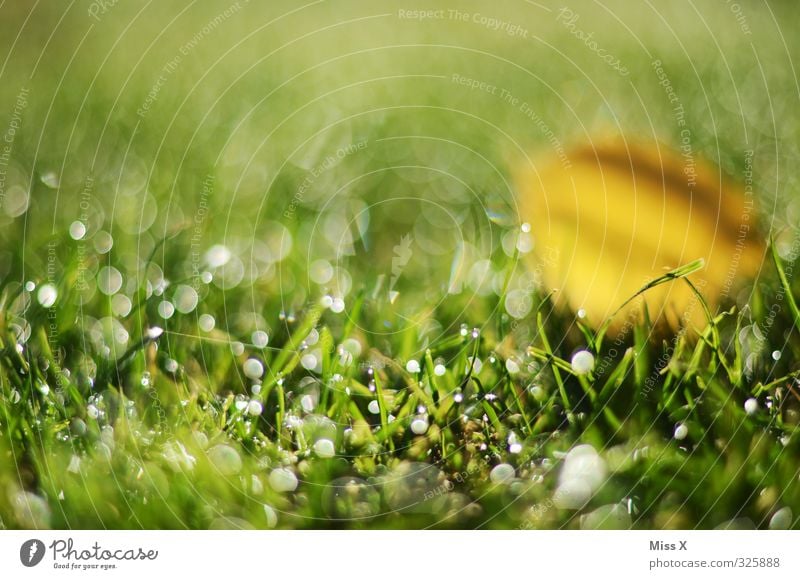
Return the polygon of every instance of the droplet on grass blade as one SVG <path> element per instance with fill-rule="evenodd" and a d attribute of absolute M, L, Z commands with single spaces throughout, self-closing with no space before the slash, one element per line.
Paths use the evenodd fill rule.
<path fill-rule="evenodd" d="M 410 427 L 413 433 L 419 435 L 425 434 L 427 432 L 429 425 L 427 419 L 424 417 L 416 417 L 411 421 Z"/>
<path fill-rule="evenodd" d="M 148 339 L 153 340 L 157 339 L 163 334 L 164 330 L 157 326 L 153 326 L 146 331 L 146 335 Z"/>
<path fill-rule="evenodd" d="M 251 400 L 247 405 L 247 413 L 253 416 L 257 416 L 261 415 L 263 411 L 263 407 L 261 403 L 257 400 Z"/>
<path fill-rule="evenodd" d="M 54 305 L 57 298 L 57 289 L 51 284 L 45 284 L 40 286 L 37 295 L 37 300 L 39 304 L 46 308 L 50 308 Z"/>
<path fill-rule="evenodd" d="M 750 398 L 745 401 L 744 405 L 744 409 L 747 414 L 751 415 L 755 414 L 758 410 L 759 406 L 758 401 L 754 398 Z"/>
<path fill-rule="evenodd" d="M 266 332 L 260 330 L 254 331 L 251 336 L 251 340 L 254 346 L 258 348 L 264 348 L 268 345 L 269 339 L 268 335 Z"/>
<path fill-rule="evenodd" d="M 243 371 L 245 375 L 252 380 L 258 380 L 263 376 L 264 370 L 263 363 L 262 365 L 261 361 L 255 358 L 250 358 L 243 363 Z"/>
<path fill-rule="evenodd" d="M 161 318 L 165 319 L 169 319 L 174 315 L 175 307 L 170 301 L 164 300 L 159 303 L 158 308 L 158 313 Z"/>
<path fill-rule="evenodd" d="M 490 472 L 489 479 L 496 484 L 506 484 L 512 481 L 515 476 L 515 468 L 510 464 L 506 463 L 502 463 L 495 466 Z"/>
<path fill-rule="evenodd" d="M 173 297 L 175 309 L 177 309 L 180 313 L 187 314 L 193 311 L 197 306 L 199 299 L 197 291 L 189 285 L 179 285 L 176 289 Z"/>
<path fill-rule="evenodd" d="M 674 440 L 682 440 L 686 438 L 688 434 L 688 428 L 685 424 L 681 423 L 682 424 L 677 425 L 674 431 Z"/>
<path fill-rule="evenodd" d="M 772 530 L 787 530 L 791 528 L 793 523 L 793 512 L 791 507 L 787 506 L 778 510 L 771 518 L 769 524 L 769 528 Z"/>
<path fill-rule="evenodd" d="M 114 266 L 105 266 L 97 273 L 97 287 L 104 295 L 112 295 L 118 292 L 122 286 L 123 280 L 121 273 Z"/>
<path fill-rule="evenodd" d="M 632 523 L 631 517 L 624 505 L 620 503 L 616 503 L 608 505 L 604 505 L 585 515 L 581 515 L 580 524 L 582 530 L 625 530 L 630 528 Z"/>
<path fill-rule="evenodd" d="M 121 293 L 117 293 L 112 297 L 111 302 L 112 310 L 116 316 L 125 317 L 132 311 L 132 303 L 129 297 Z"/>
<path fill-rule="evenodd" d="M 573 448 L 567 453 L 560 473 L 558 486 L 553 497 L 553 501 L 559 508 L 576 510 L 582 508 L 606 480 L 607 468 L 604 460 L 591 445 L 583 444 Z"/>
<path fill-rule="evenodd" d="M 322 458 L 332 458 L 335 454 L 335 447 L 333 441 L 323 438 L 316 441 L 313 446 L 314 451 L 316 455 Z"/>
<path fill-rule="evenodd" d="M 590 373 L 594 369 L 595 360 L 593 354 L 585 349 L 577 352 L 572 356 L 571 363 L 572 369 L 576 374 L 583 375 Z"/>
<path fill-rule="evenodd" d="M 298 484 L 298 480 L 295 474 L 291 469 L 281 467 L 273 470 L 270 474 L 268 480 L 271 488 L 275 491 L 280 493 L 291 492 L 297 488 Z"/>
<path fill-rule="evenodd" d="M 206 262 L 210 267 L 215 268 L 221 267 L 225 265 L 230 261 L 232 254 L 230 250 L 223 245 L 218 244 L 211 247 L 206 253 L 205 258 Z"/>
<path fill-rule="evenodd" d="M 418 361 L 413 359 L 410 359 L 406 364 L 406 370 L 410 373 L 415 374 L 420 372 L 420 365 Z"/>
<path fill-rule="evenodd" d="M 242 460 L 238 452 L 233 448 L 225 444 L 219 444 L 208 450 L 208 457 L 221 474 L 228 476 L 238 474 L 242 468 Z"/>
<path fill-rule="evenodd" d="M 198 325 L 201 330 L 205 332 L 211 332 L 214 328 L 216 323 L 215 319 L 212 315 L 208 314 L 201 314 L 198 319 Z"/>
<path fill-rule="evenodd" d="M 86 233 L 86 226 L 80 221 L 75 221 L 71 223 L 69 229 L 69 233 L 70 237 L 74 240 L 82 240 Z"/>

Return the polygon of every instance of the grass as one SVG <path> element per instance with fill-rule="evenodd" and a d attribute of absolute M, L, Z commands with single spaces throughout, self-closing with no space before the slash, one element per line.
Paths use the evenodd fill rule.
<path fill-rule="evenodd" d="M 644 51 L 595 5 L 580 5 L 582 27 L 599 21 L 597 37 L 631 69 L 630 80 L 597 69 L 596 56 L 547 17 L 516 6 L 499 13 L 562 50 L 543 62 L 513 42 L 499 34 L 451 21 L 410 26 L 356 3 L 334 10 L 323 3 L 264 31 L 258 27 L 297 6 L 261 8 L 256 17 L 230 16 L 185 55 L 179 49 L 218 14 L 213 8 L 193 8 L 180 16 L 168 7 L 150 7 L 146 21 L 121 2 L 88 32 L 86 13 L 69 11 L 60 29 L 55 8 L 36 13 L 23 49 L 11 52 L 0 95 L 12 109 L 20 86 L 31 88 L 6 174 L 0 234 L 0 525 L 7 528 L 520 528 L 714 528 L 721 525 L 768 527 L 777 513 L 800 513 L 797 360 L 800 353 L 792 203 L 796 177 L 770 168 L 793 158 L 794 115 L 771 125 L 764 119 L 766 94 L 778 115 L 791 107 L 785 92 L 759 89 L 735 19 L 714 33 L 731 71 L 693 39 L 704 32 L 695 13 L 665 8 Z M 507 171 L 523 151 L 549 145 L 547 135 L 506 102 L 450 81 L 453 72 L 508 88 L 538 111 L 564 142 L 582 138 L 586 118 L 680 144 L 671 108 L 650 68 L 658 55 L 687 111 L 696 150 L 744 180 L 744 149 L 754 149 L 756 188 L 763 193 L 761 220 L 777 238 L 760 275 L 702 327 L 667 333 L 643 316 L 621 334 L 607 334 L 608 324 L 556 309 L 513 247 L 518 228 Z M 770 63 L 797 50 L 779 45 L 769 11 L 748 11 L 767 88 L 788 82 L 787 66 Z M 144 115 L 136 115 L 174 55 L 182 56 Z M 691 282 L 692 262 L 643 287 Z M 708 102 L 705 86 L 741 88 L 742 110 L 732 106 L 725 89 Z M 580 349 L 593 353 L 593 371 L 577 374 L 571 358 Z M 24 7 L 5 8 L 4 31 L 24 25 Z M 724 4 L 702 13 L 711 22 L 731 17 Z M 508 301 L 522 297 L 528 314 L 513 318 Z M 778 4 L 772 8 L 783 23 L 797 10 Z M 74 220 L 87 224 L 85 236 L 69 235 Z M 49 283 L 57 295 L 51 307 L 41 292 Z M 676 51 L 671 31 L 683 40 L 688 57 Z M 568 487 L 565 471 L 591 489 Z M 12 210 L 25 191 L 27 211 Z M 537 81 L 503 58 L 539 74 Z"/>

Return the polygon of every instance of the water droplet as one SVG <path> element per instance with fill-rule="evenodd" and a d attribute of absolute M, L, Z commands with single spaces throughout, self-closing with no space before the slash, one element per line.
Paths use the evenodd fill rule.
<path fill-rule="evenodd" d="M 489 476 L 492 483 L 499 484 L 506 484 L 512 481 L 515 476 L 515 469 L 511 464 L 505 463 L 497 464 L 491 471 Z"/>
<path fill-rule="evenodd" d="M 322 458 L 332 458 L 335 454 L 335 447 L 334 442 L 328 439 L 322 438 L 314 442 L 313 448 L 316 455 Z"/>
<path fill-rule="evenodd" d="M 37 299 L 40 305 L 46 308 L 50 308 L 54 305 L 57 298 L 57 289 L 51 284 L 45 284 L 40 286 L 37 295 Z"/>
<path fill-rule="evenodd" d="M 308 394 L 301 396 L 300 404 L 301 408 L 307 413 L 312 413 L 316 406 L 316 402 L 314 397 Z"/>
<path fill-rule="evenodd" d="M 320 362 L 317 357 L 314 353 L 307 353 L 301 357 L 301 365 L 307 370 L 311 371 L 315 370 Z"/>
<path fill-rule="evenodd" d="M 406 370 L 410 373 L 415 374 L 420 372 L 420 365 L 418 361 L 413 359 L 412 359 L 407 362 L 406 366 Z"/>
<path fill-rule="evenodd" d="M 769 527 L 772 530 L 786 530 L 790 529 L 793 523 L 793 512 L 791 508 L 787 506 L 780 509 L 770 518 Z"/>
<path fill-rule="evenodd" d="M 177 309 L 180 313 L 187 314 L 193 311 L 197 306 L 199 299 L 197 291 L 189 285 L 179 285 L 176 289 L 173 297 L 175 309 Z"/>
<path fill-rule="evenodd" d="M 58 189 L 60 182 L 58 174 L 54 171 L 50 170 L 43 173 L 40 177 L 41 182 L 48 187 L 52 189 Z"/>
<path fill-rule="evenodd" d="M 417 417 L 412 420 L 410 427 L 413 433 L 419 435 L 425 434 L 429 426 L 427 418 L 423 417 Z"/>
<path fill-rule="evenodd" d="M 158 313 L 161 318 L 165 319 L 169 319 L 174 315 L 175 307 L 170 301 L 164 300 L 159 303 L 158 308 Z"/>
<path fill-rule="evenodd" d="M 163 334 L 164 330 L 158 326 L 154 326 L 147 329 L 146 333 L 147 339 L 154 340 L 158 338 Z"/>
<path fill-rule="evenodd" d="M 368 411 L 374 415 L 378 415 L 380 412 L 380 406 L 378 401 L 377 400 L 373 400 L 369 402 L 368 407 Z"/>
<path fill-rule="evenodd" d="M 232 258 L 232 253 L 226 246 L 218 244 L 211 247 L 206 253 L 205 260 L 209 267 L 216 268 L 225 266 Z"/>
<path fill-rule="evenodd" d="M 309 267 L 309 276 L 313 282 L 320 285 L 328 283 L 334 277 L 334 268 L 327 260 L 321 259 L 311 263 Z"/>
<path fill-rule="evenodd" d="M 67 471 L 74 474 L 78 474 L 80 471 L 81 460 L 79 456 L 73 454 L 70 459 L 69 466 L 68 464 Z"/>
<path fill-rule="evenodd" d="M 216 323 L 215 319 L 212 315 L 208 314 L 201 314 L 198 319 L 198 325 L 201 330 L 205 332 L 211 332 L 214 328 Z"/>
<path fill-rule="evenodd" d="M 73 221 L 69 227 L 69 233 L 70 237 L 74 240 L 82 240 L 86 233 L 86 226 L 80 221 Z"/>
<path fill-rule="evenodd" d="M 595 360 L 593 354 L 585 349 L 577 352 L 572 356 L 571 363 L 572 369 L 576 374 L 583 375 L 590 373 L 594 369 Z"/>
<path fill-rule="evenodd" d="M 129 297 L 121 293 L 116 293 L 111 300 L 111 307 L 114 314 L 120 317 L 125 317 L 132 311 L 132 302 Z"/>
<path fill-rule="evenodd" d="M 756 413 L 759 407 L 758 401 L 754 398 L 750 398 L 745 401 L 744 406 L 745 411 L 748 415 L 752 415 Z"/>
<path fill-rule="evenodd" d="M 252 380 L 258 380 L 263 376 L 264 370 L 263 363 L 262 365 L 261 361 L 255 358 L 250 358 L 243 363 L 243 371 L 245 375 Z"/>
<path fill-rule="evenodd" d="M 685 424 L 681 423 L 682 424 L 677 425 L 674 431 L 674 439 L 679 440 L 683 440 L 687 437 L 688 433 L 688 428 Z"/>
<path fill-rule="evenodd" d="M 263 407 L 261 403 L 257 400 L 251 400 L 247 405 L 247 414 L 254 416 L 260 416 L 263 411 Z"/>
<path fill-rule="evenodd" d="M 265 348 L 268 344 L 269 338 L 267 333 L 258 329 L 257 331 L 253 332 L 251 336 L 251 340 L 254 346 L 258 348 Z"/>
<path fill-rule="evenodd" d="M 123 281 L 121 273 L 114 266 L 105 266 L 98 272 L 97 281 L 98 288 L 104 295 L 112 295 L 117 293 L 121 288 Z"/>
<path fill-rule="evenodd" d="M 95 235 L 93 241 L 95 251 L 100 254 L 106 254 L 112 249 L 114 242 L 113 238 L 110 233 L 103 231 L 98 231 Z"/>
<path fill-rule="evenodd" d="M 515 319 L 521 319 L 526 317 L 532 309 L 533 305 L 533 298 L 529 291 L 522 289 L 515 289 L 508 292 L 506 296 L 504 306 L 507 313 Z"/>
<path fill-rule="evenodd" d="M 507 359 L 505 365 L 508 372 L 513 375 L 520 372 L 520 368 L 517 362 L 512 359 Z"/>
<path fill-rule="evenodd" d="M 344 311 L 345 307 L 345 303 L 343 299 L 338 297 L 334 298 L 330 307 L 331 311 L 335 313 L 340 313 Z"/>
<path fill-rule="evenodd" d="M 782 354 L 781 351 L 777 350 L 776 350 L 772 352 L 772 356 L 773 360 L 777 361 L 780 360 Z"/>
<path fill-rule="evenodd" d="M 241 470 L 243 465 L 242 460 L 238 452 L 233 448 L 225 444 L 219 444 L 208 450 L 208 457 L 220 473 L 225 476 L 237 475 Z"/>
<path fill-rule="evenodd" d="M 333 303 L 333 299 L 330 295 L 325 295 L 320 299 L 320 303 L 323 308 L 327 309 L 331 307 Z"/>
<path fill-rule="evenodd" d="M 439 377 L 445 375 L 446 371 L 446 367 L 442 364 L 436 364 L 434 367 L 434 375 L 439 376 Z"/>
<path fill-rule="evenodd" d="M 298 480 L 294 472 L 287 468 L 275 468 L 270 474 L 268 479 L 271 488 L 275 491 L 280 493 L 291 492 L 297 488 L 298 484 Z"/>

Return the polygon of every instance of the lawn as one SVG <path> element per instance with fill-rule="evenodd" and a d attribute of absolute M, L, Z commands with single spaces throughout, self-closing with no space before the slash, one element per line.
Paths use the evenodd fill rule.
<path fill-rule="evenodd" d="M 0 426 L 0 528 L 404 528 L 793 528 L 800 509 L 800 316 L 795 266 L 800 253 L 798 189 L 798 39 L 792 28 L 800 13 L 794 2 L 628 4 L 451 3 L 434 8 L 391 2 L 237 2 L 227 3 L 84 2 L 65 4 L 0 3 Z M 554 302 L 530 252 L 541 224 L 518 214 L 514 170 L 546 153 L 567 158 L 571 146 L 610 132 L 637 135 L 711 161 L 733 180 L 751 186 L 757 199 L 754 223 L 767 251 L 756 279 L 740 279 L 727 299 L 705 312 L 702 323 L 667 329 L 640 315 L 621 332 L 617 320 L 589 320 Z M 689 262 L 654 283 L 689 284 L 696 265 Z"/>

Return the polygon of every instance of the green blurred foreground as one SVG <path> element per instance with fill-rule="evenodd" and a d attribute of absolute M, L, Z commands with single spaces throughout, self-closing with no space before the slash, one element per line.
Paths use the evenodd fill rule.
<path fill-rule="evenodd" d="M 638 528 L 793 527 L 800 512 L 797 359 L 800 345 L 792 302 L 799 216 L 795 162 L 798 154 L 796 5 L 790 2 L 637 7 L 621 2 L 542 6 L 526 2 L 427 7 L 385 2 L 239 2 L 228 5 L 82 1 L 65 7 L 17 2 L 0 6 L 0 131 L 0 525 L 9 528 L 250 528 L 293 527 Z M 538 149 L 562 155 L 568 144 L 618 130 L 680 146 L 674 96 L 685 112 L 693 154 L 712 159 L 742 182 L 752 170 L 765 235 L 772 232 L 783 284 L 772 260 L 704 333 L 655 334 L 644 321 L 625 337 L 600 337 L 569 312 L 553 311 L 535 272 L 518 261 L 535 241 L 537 224 L 521 229 L 508 170 Z M 653 63 L 669 75 L 669 95 Z"/>

